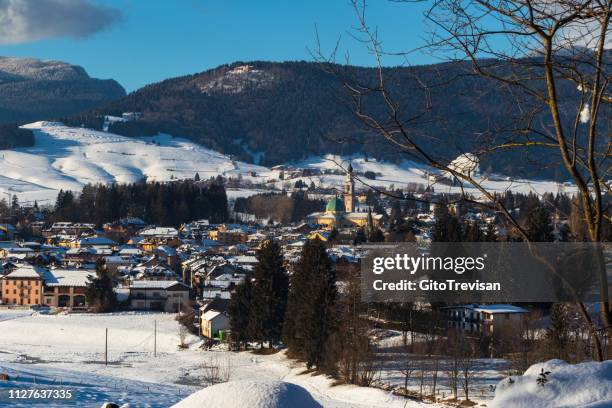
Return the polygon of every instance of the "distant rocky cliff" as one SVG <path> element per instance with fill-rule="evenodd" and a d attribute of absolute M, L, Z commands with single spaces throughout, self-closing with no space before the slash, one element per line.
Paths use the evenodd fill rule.
<path fill-rule="evenodd" d="M 125 96 L 125 89 L 114 80 L 103 80 L 91 78 L 82 67 L 56 61 L 43 61 L 36 59 L 26 58 L 0 57 L 0 123 L 22 123 L 75 114 L 94 108 Z"/>

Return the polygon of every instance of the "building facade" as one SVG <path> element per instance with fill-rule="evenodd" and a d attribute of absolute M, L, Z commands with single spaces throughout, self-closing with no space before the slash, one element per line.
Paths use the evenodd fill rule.
<path fill-rule="evenodd" d="M 2 303 L 10 305 L 30 306 L 42 304 L 43 282 L 42 276 L 43 272 L 40 268 L 25 264 L 19 266 L 1 279 Z"/>

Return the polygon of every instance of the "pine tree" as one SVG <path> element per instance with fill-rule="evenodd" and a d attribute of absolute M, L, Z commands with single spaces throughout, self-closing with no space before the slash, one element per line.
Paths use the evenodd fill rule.
<path fill-rule="evenodd" d="M 371 237 L 374 231 L 374 223 L 371 209 L 372 208 L 368 207 L 367 217 L 366 228 L 365 232 L 369 238 L 370 237 Z"/>
<path fill-rule="evenodd" d="M 363 228 L 359 227 L 356 231 L 355 235 L 353 239 L 353 245 L 358 245 L 364 243 L 367 239 L 366 234 Z"/>
<path fill-rule="evenodd" d="M 549 350 L 554 358 L 565 359 L 567 358 L 567 351 L 570 339 L 570 328 L 571 312 L 569 306 L 563 303 L 556 303 L 552 305 L 549 325 L 546 331 L 546 335 L 549 345 Z"/>
<path fill-rule="evenodd" d="M 485 242 L 496 242 L 498 239 L 496 228 L 494 223 L 489 223 L 485 232 L 484 238 Z"/>
<path fill-rule="evenodd" d="M 99 313 L 112 312 L 115 308 L 117 303 L 116 296 L 114 292 L 114 280 L 111 272 L 106 267 L 104 261 L 100 259 L 96 264 L 96 277 L 90 276 L 89 275 L 85 292 L 86 299 L 89 306 L 94 312 Z"/>
<path fill-rule="evenodd" d="M 435 242 L 458 242 L 462 241 L 462 233 L 460 224 L 458 219 L 450 214 L 446 202 L 442 201 L 436 205 L 434 212 L 435 222 L 432 232 L 432 240 Z"/>
<path fill-rule="evenodd" d="M 545 207 L 539 206 L 530 213 L 527 219 L 526 226 L 526 230 L 531 242 L 549 242 L 553 241 L 553 229 L 551 222 L 550 212 Z"/>
<path fill-rule="evenodd" d="M 374 243 L 375 242 L 384 242 L 385 240 L 384 233 L 379 228 L 375 228 L 373 232 L 368 238 L 369 241 Z"/>
<path fill-rule="evenodd" d="M 465 228 L 464 239 L 465 242 L 480 242 L 485 241 L 485 235 L 482 231 L 479 224 L 475 222 L 471 222 L 466 224 Z"/>
<path fill-rule="evenodd" d="M 254 278 L 248 329 L 251 340 L 259 342 L 262 347 L 264 342 L 269 342 L 270 347 L 281 339 L 288 294 L 288 278 L 283 263 L 283 258 L 280 246 L 271 239 L 263 243 L 257 255 L 258 262 L 254 271 Z"/>
<path fill-rule="evenodd" d="M 250 339 L 248 331 L 250 316 L 252 296 L 252 285 L 251 280 L 248 276 L 244 282 L 238 285 L 232 294 L 229 306 L 230 324 L 233 344 L 239 349 L 243 347 L 246 349 L 248 342 Z"/>
<path fill-rule="evenodd" d="M 198 172 L 197 171 L 194 177 L 194 181 L 198 182 L 199 181 L 201 180 L 200 176 Z"/>
<path fill-rule="evenodd" d="M 337 294 L 336 283 L 336 275 L 326 251 L 325 245 L 318 239 L 305 243 L 300 259 L 296 265 L 292 276 L 284 332 L 284 339 L 289 349 L 289 354 L 305 360 L 308 368 L 320 367 L 325 363 L 326 349 L 328 339 L 335 327 L 335 317 L 334 308 Z"/>
<path fill-rule="evenodd" d="M 401 209 L 400 202 L 396 200 L 392 204 L 389 222 L 391 227 L 392 228 L 398 225 L 403 221 L 402 217 L 402 213 Z"/>

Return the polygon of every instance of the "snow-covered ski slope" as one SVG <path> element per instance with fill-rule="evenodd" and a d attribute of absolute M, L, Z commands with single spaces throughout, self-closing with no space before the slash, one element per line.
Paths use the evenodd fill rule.
<path fill-rule="evenodd" d="M 23 126 L 35 132 L 35 146 L 10 150 L 0 150 L 0 198 L 8 199 L 10 195 L 16 195 L 22 203 L 36 200 L 42 204 L 54 202 L 60 189 L 79 192 L 86 183 L 126 183 L 145 179 L 149 181 L 164 181 L 172 179 L 193 178 L 197 172 L 203 180 L 213 176 L 238 177 L 257 183 L 266 183 L 266 190 L 293 186 L 298 178 L 279 180 L 283 168 L 269 168 L 237 161 L 223 154 L 216 152 L 184 139 L 168 135 L 134 138 L 83 128 L 69 127 L 57 122 L 37 122 Z M 314 157 L 285 166 L 294 169 L 314 169 L 322 173 L 300 178 L 309 185 L 312 181 L 318 186 L 341 186 L 346 177 L 340 172 L 348 167 L 349 160 L 358 175 L 369 171 L 376 175 L 375 180 L 358 177 L 357 188 L 362 189 L 370 186 L 404 188 L 411 183 L 428 185 L 428 167 L 408 161 L 397 164 L 382 162 L 357 156 L 345 157 L 327 155 Z M 560 186 L 557 182 L 521 180 L 509 181 L 499 176 L 480 181 L 488 190 L 502 192 L 507 189 L 523 192 L 557 192 L 561 189 L 568 191 L 572 187 Z M 435 184 L 436 191 L 460 192 L 462 187 Z M 258 190 L 241 189 L 240 196 L 256 194 Z M 336 174 L 322 174 L 327 170 L 336 170 Z M 474 188 L 465 189 L 478 195 Z"/>
<path fill-rule="evenodd" d="M 81 128 L 74 128 L 51 122 L 38 122 L 23 126 L 35 132 L 35 147 L 0 151 L 0 188 L 4 193 L 17 194 L 20 200 L 54 201 L 59 189 L 78 191 L 87 183 L 119 183 L 134 182 L 142 179 L 164 181 L 173 178 L 193 178 L 197 172 L 203 178 L 219 175 L 229 176 L 267 170 L 250 164 L 235 162 L 228 157 L 185 140 L 165 135 L 159 135 L 154 137 L 130 138 L 104 132 Z"/>

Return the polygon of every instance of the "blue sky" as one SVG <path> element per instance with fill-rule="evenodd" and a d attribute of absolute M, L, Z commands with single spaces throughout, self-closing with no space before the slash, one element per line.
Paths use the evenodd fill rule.
<path fill-rule="evenodd" d="M 32 20 L 32 28 L 42 18 L 48 29 L 35 33 L 21 33 L 18 39 L 2 40 L 0 31 L 0 55 L 21 56 L 60 60 L 84 66 L 92 77 L 117 79 L 129 92 L 144 85 L 171 77 L 198 72 L 223 64 L 241 60 L 313 60 L 307 48 L 314 48 L 317 27 L 323 48 L 331 50 L 340 37 L 342 56 L 348 50 L 351 64 L 372 65 L 375 61 L 365 48 L 348 34 L 357 21 L 353 10 L 347 0 L 272 1 L 210 0 L 35 0 L 38 8 L 23 18 Z M 418 6 L 394 3 L 383 0 L 375 0 L 368 7 L 368 18 L 371 25 L 377 27 L 387 49 L 397 51 L 410 49 L 422 43 L 424 24 Z M 79 18 L 80 9 L 64 21 L 58 17 L 44 18 L 46 12 L 39 7 L 46 2 L 51 14 L 61 6 L 60 13 L 76 5 L 104 8 L 104 24 L 96 15 L 97 9 L 88 10 L 87 18 Z M 410 57 L 410 64 L 435 62 L 432 58 L 423 54 L 415 54 Z M 398 59 L 388 58 L 385 63 L 392 66 L 403 62 Z M 69 31 L 71 17 L 80 25 Z M 88 18 L 96 20 L 98 24 L 90 23 Z M 17 3 L 30 0 L 12 0 Z"/>

